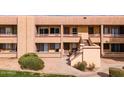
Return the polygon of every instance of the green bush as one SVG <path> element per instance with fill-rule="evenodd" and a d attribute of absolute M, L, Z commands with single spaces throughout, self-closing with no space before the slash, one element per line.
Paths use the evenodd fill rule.
<path fill-rule="evenodd" d="M 81 62 L 79 62 L 73 66 L 75 67 L 73 68 L 79 69 L 77 70 L 85 71 L 87 65 L 85 61 Z"/>
<path fill-rule="evenodd" d="M 124 69 L 116 68 L 111 68 L 113 67 L 109 68 L 109 76 L 112 77 L 124 77 Z"/>
<path fill-rule="evenodd" d="M 20 65 L 22 69 L 27 69 L 36 70 L 43 69 L 44 65 L 44 62 L 34 53 L 28 53 L 26 54 L 25 54 L 21 57 L 19 58 L 18 62 Z"/>
<path fill-rule="evenodd" d="M 93 62 L 91 65 L 90 63 L 88 67 L 87 68 L 88 70 L 93 71 L 95 68 L 95 64 Z"/>

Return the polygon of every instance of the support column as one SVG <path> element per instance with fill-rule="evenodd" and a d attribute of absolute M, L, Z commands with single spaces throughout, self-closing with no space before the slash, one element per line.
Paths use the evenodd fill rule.
<path fill-rule="evenodd" d="M 102 24 L 101 26 L 101 33 L 100 37 L 101 45 L 100 50 L 101 48 L 101 56 L 105 55 L 104 54 L 104 51 L 103 46 L 104 48 L 103 43 L 104 45 L 103 40 L 103 30 L 104 26 Z"/>
<path fill-rule="evenodd" d="M 62 58 L 64 53 L 63 44 L 63 36 L 64 28 L 62 24 L 61 27 L 61 40 L 60 38 L 61 42 L 61 58 Z"/>
<path fill-rule="evenodd" d="M 36 33 L 35 25 L 34 16 L 27 16 L 27 40 L 26 38 L 27 42 L 27 53 L 34 52 L 35 52 L 36 48 L 35 50 L 35 39 L 34 41 L 35 37 L 35 31 Z"/>
<path fill-rule="evenodd" d="M 18 16 L 18 20 L 17 29 L 17 42 L 18 40 L 17 45 L 17 58 L 19 58 L 24 54 L 25 54 L 27 50 L 26 47 L 26 16 Z"/>

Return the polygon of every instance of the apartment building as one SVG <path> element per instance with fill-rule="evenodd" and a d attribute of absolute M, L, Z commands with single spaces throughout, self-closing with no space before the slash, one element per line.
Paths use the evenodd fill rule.
<path fill-rule="evenodd" d="M 99 57 L 99 52 L 102 57 L 124 57 L 124 16 L 0 16 L 0 57 L 11 57 L 9 58 L 15 57 L 19 58 L 22 55 L 29 52 L 33 52 L 37 53 L 40 57 L 61 57 L 69 55 L 71 50 L 71 54 L 74 54 L 72 58 L 70 59 L 72 59 L 82 51 L 83 55 L 84 58 L 89 59 L 92 57 L 98 59 L 97 56 Z"/>

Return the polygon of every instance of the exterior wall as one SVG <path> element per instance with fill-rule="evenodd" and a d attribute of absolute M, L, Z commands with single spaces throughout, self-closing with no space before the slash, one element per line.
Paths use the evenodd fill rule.
<path fill-rule="evenodd" d="M 24 54 L 26 53 L 27 49 L 26 45 L 27 43 L 26 38 L 27 38 L 26 34 L 27 35 L 26 29 L 27 31 L 26 24 L 27 26 L 26 22 L 27 24 L 26 17 L 27 16 L 19 16 L 18 19 L 18 28 L 17 26 L 18 30 L 17 28 L 18 33 L 17 37 L 18 35 L 18 41 L 17 48 L 18 46 L 17 51 L 17 56 L 18 58 Z"/>
<path fill-rule="evenodd" d="M 16 16 L 0 16 L 0 25 L 17 25 L 18 21 L 18 17 Z"/>
<path fill-rule="evenodd" d="M 48 57 L 53 58 L 61 57 L 61 53 L 51 53 L 47 52 L 49 53 L 37 53 L 39 57 L 46 58 Z"/>
<path fill-rule="evenodd" d="M 52 24 L 57 25 L 57 24 L 70 25 L 85 25 L 83 24 L 88 25 L 101 25 L 99 24 L 107 25 L 116 25 L 121 24 L 119 25 L 124 25 L 124 21 L 122 20 L 124 20 L 124 16 L 39 16 L 35 17 L 35 23 L 38 24 L 44 24 L 48 25 Z"/>
<path fill-rule="evenodd" d="M 71 42 L 78 43 L 80 39 L 80 37 L 78 36 L 64 36 L 63 38 L 63 42 L 66 43 L 73 43 Z"/>
<path fill-rule="evenodd" d="M 17 56 L 17 54 L 15 53 L 0 53 L 0 57 L 3 58 L 16 58 Z"/>
<path fill-rule="evenodd" d="M 94 63 L 96 68 L 100 67 L 101 62 L 100 55 L 100 48 L 95 46 L 91 46 L 87 47 L 84 47 L 83 52 L 83 60 L 87 62 L 88 65 L 93 63 L 93 65 Z"/>
<path fill-rule="evenodd" d="M 27 44 L 26 48 L 27 46 L 27 53 L 31 52 L 35 52 L 35 22 L 34 24 L 35 20 L 34 22 L 34 16 L 28 16 L 26 20 L 27 20 L 26 27 L 27 27 L 26 31 L 27 29 L 27 34 L 26 41 L 27 39 L 26 43 L 27 41 L 26 45 Z"/>
<path fill-rule="evenodd" d="M 79 31 L 78 29 L 79 33 L 79 34 L 82 38 L 83 39 L 88 39 L 88 26 L 80 26 L 78 27 Z"/>
<path fill-rule="evenodd" d="M 22 55 L 28 52 L 36 52 L 35 42 L 36 43 L 60 43 L 62 44 L 67 42 L 68 43 L 78 43 L 80 39 L 80 35 L 83 39 L 87 39 L 89 38 L 88 31 L 88 25 L 94 26 L 94 36 L 92 36 L 90 37 L 92 42 L 96 43 L 100 43 L 100 36 L 99 31 L 101 31 L 100 29 L 100 25 L 124 25 L 124 16 L 0 16 L 0 25 L 16 25 L 17 27 L 17 36 L 0 36 L 0 43 L 17 43 L 17 56 L 18 58 Z M 46 37 L 40 36 L 35 36 L 36 30 L 36 25 L 52 26 L 59 26 L 61 30 L 62 31 L 63 31 L 62 26 L 69 26 L 70 28 L 70 30 L 73 26 L 77 26 L 78 28 L 78 34 L 77 36 L 71 35 L 67 35 L 61 34 L 58 36 L 44 36 Z M 120 37 L 104 36 L 102 41 L 104 42 L 102 43 L 124 43 L 124 36 Z M 116 55 L 124 55 L 120 53 L 119 54 L 115 54 Z M 51 54 L 49 55 L 47 54 L 45 55 L 49 57 Z M 3 54 L 0 56 L 1 58 L 3 55 Z M 7 55 L 7 54 L 5 55 L 6 57 Z M 113 54 L 111 54 L 111 55 L 115 55 Z M 53 54 L 56 55 L 58 54 Z M 62 46 L 61 48 L 63 48 Z M 9 58 L 9 55 L 8 56 Z"/>
<path fill-rule="evenodd" d="M 10 36 L 6 36 L 8 37 L 4 36 L 5 37 L 1 36 L 0 37 L 0 43 L 17 43 L 17 37 L 15 36 L 16 37 Z"/>
<path fill-rule="evenodd" d="M 38 43 L 60 43 L 61 42 L 60 37 L 61 36 L 40 36 L 42 37 L 38 36 L 36 37 L 35 38 L 35 42 Z"/>
<path fill-rule="evenodd" d="M 99 68 L 101 63 L 100 54 L 100 48 L 97 46 L 85 46 L 83 49 L 83 53 L 80 53 L 76 58 L 72 59 L 71 64 L 71 66 L 73 66 L 79 62 L 85 61 L 87 64 L 87 68 L 90 64 L 94 64 L 96 68 Z M 82 58 L 83 58 L 83 59 L 82 60 Z"/>

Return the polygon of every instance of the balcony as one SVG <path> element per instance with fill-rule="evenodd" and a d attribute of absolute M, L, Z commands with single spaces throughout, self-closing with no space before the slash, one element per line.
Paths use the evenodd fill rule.
<path fill-rule="evenodd" d="M 124 34 L 112 35 L 114 34 L 104 34 L 103 37 L 104 38 L 103 41 L 105 43 L 110 43 L 108 42 L 115 43 L 123 43 L 124 39 Z M 92 42 L 100 42 L 100 34 L 91 34 L 89 35 Z"/>
<path fill-rule="evenodd" d="M 99 43 L 100 41 L 100 34 L 89 34 L 89 36 L 92 42 L 95 43 L 93 42 L 97 43 L 95 42 Z"/>
<path fill-rule="evenodd" d="M 63 37 L 63 42 L 64 42 L 67 43 L 65 42 L 70 43 L 78 43 L 80 39 L 80 35 L 76 34 L 64 34 Z"/>
<path fill-rule="evenodd" d="M 8 34 L 0 34 L 0 43 L 17 43 L 17 36 L 14 34 L 15 35 L 11 34 L 10 35 Z"/>
<path fill-rule="evenodd" d="M 54 42 L 59 43 L 61 42 L 60 39 L 60 34 L 37 34 L 35 40 L 36 43 L 56 43 Z"/>
<path fill-rule="evenodd" d="M 3 57 L 8 58 L 12 58 L 15 57 L 13 58 L 17 57 L 17 52 L 13 50 L 4 50 L 0 49 L 0 57 L 4 58 Z"/>
<path fill-rule="evenodd" d="M 58 57 L 62 57 L 61 56 L 60 52 L 37 52 L 38 56 L 43 58 L 44 56 L 44 58 L 51 57 L 51 58 L 56 57 L 54 58 Z"/>
<path fill-rule="evenodd" d="M 108 42 L 115 43 L 123 43 L 124 41 L 124 34 L 112 35 L 114 34 L 104 34 L 104 37 L 103 42 L 108 43 Z"/>

